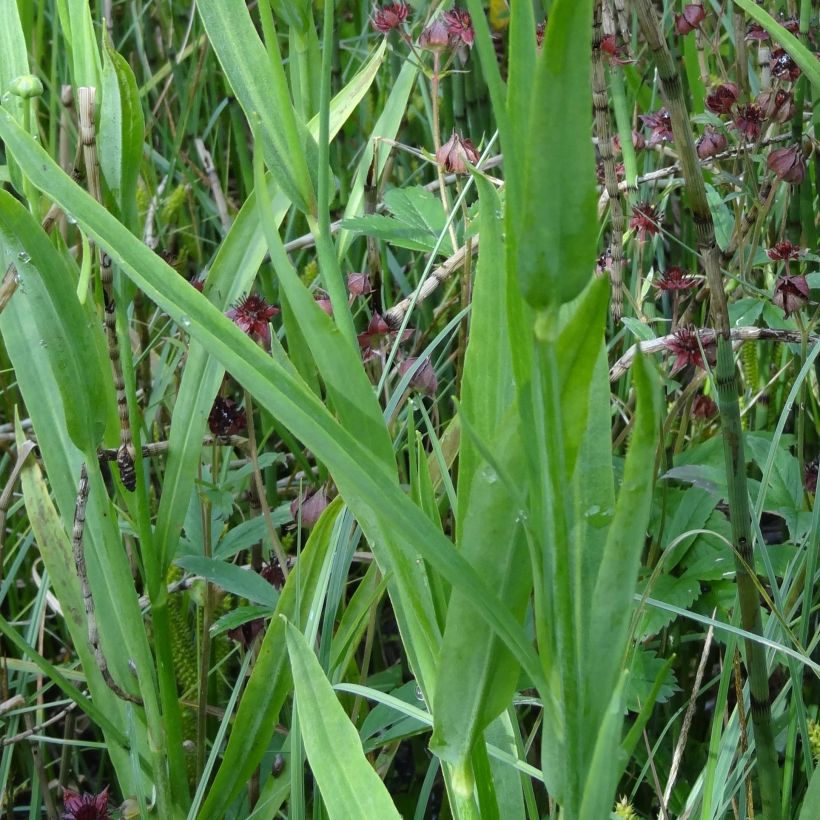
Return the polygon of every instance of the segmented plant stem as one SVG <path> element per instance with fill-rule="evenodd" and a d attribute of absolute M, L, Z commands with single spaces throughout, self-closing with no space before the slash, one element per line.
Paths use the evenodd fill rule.
<path fill-rule="evenodd" d="M 597 0 L 594 11 L 592 49 L 592 93 L 595 128 L 600 156 L 603 163 L 605 186 L 609 196 L 611 231 L 610 243 L 611 261 L 610 271 L 611 291 L 610 307 L 614 322 L 619 323 L 623 312 L 623 267 L 624 263 L 623 240 L 625 221 L 622 196 L 618 185 L 605 72 L 604 57 L 601 50 L 601 43 L 603 38 L 602 17 L 602 0 Z"/>
<path fill-rule="evenodd" d="M 81 586 L 81 591 L 86 615 L 88 639 L 94 653 L 96 663 L 106 685 L 121 699 L 137 704 L 142 704 L 142 699 L 127 692 L 113 679 L 101 646 L 96 620 L 94 604 L 87 573 L 83 543 L 85 524 L 85 515 L 89 492 L 89 483 L 85 462 L 81 467 L 76 499 L 72 536 L 72 553 Z"/>
<path fill-rule="evenodd" d="M 104 306 L 104 323 L 109 356 L 112 368 L 120 428 L 120 446 L 116 457 L 122 483 L 128 491 L 133 491 L 136 486 L 134 455 L 127 400 L 120 359 L 120 353 L 116 330 L 115 301 L 113 290 L 112 260 L 106 252 L 99 248 L 99 267 Z M 81 143 L 83 150 L 88 190 L 97 201 L 102 203 L 102 194 L 96 142 L 95 109 L 96 91 L 94 87 L 83 86 L 78 89 L 78 111 Z"/>
<path fill-rule="evenodd" d="M 680 79 L 650 0 L 632 0 L 642 31 L 657 67 L 663 96 L 670 113 L 675 144 L 679 154 L 702 261 L 711 293 L 711 310 L 717 335 L 717 362 L 715 375 L 726 465 L 731 525 L 742 626 L 751 633 L 762 635 L 762 618 L 758 590 L 748 570 L 754 568 L 753 544 L 736 369 L 731 345 L 728 307 L 720 269 L 720 253 L 715 241 L 714 227 L 706 196 L 705 185 L 696 153 Z M 756 775 L 759 781 L 762 804 L 767 820 L 777 820 L 780 816 L 780 777 L 771 721 L 771 706 L 765 648 L 755 641 L 745 640 L 745 649 L 757 759 Z"/>

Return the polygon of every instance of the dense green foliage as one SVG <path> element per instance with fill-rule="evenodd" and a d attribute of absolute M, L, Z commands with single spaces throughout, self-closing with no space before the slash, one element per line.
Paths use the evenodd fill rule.
<path fill-rule="evenodd" d="M 218 0 L 0 2 L 0 658 L 0 806 L 11 816 L 214 818 L 455 818 L 757 817 L 807 820 L 820 814 L 817 584 L 820 507 L 815 501 L 820 446 L 817 110 L 820 76 L 812 2 L 610 0 L 370 3 Z"/>

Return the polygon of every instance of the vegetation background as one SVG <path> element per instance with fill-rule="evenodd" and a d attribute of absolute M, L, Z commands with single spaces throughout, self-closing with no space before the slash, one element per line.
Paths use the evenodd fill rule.
<path fill-rule="evenodd" d="M 809 0 L 656 0 L 405 2 L 179 0 L 0 0 L 0 335 L 0 723 L 0 805 L 6 817 L 319 818 L 814 818 L 820 815 L 818 696 L 818 323 L 817 6 Z"/>

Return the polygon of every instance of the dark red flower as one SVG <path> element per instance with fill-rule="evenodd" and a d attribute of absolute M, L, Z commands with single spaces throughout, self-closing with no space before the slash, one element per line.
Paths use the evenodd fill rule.
<path fill-rule="evenodd" d="M 645 241 L 647 235 L 656 235 L 660 230 L 660 218 L 656 208 L 646 201 L 633 206 L 629 227 L 636 230 L 640 241 Z"/>
<path fill-rule="evenodd" d="M 693 401 L 691 411 L 693 417 L 703 420 L 707 420 L 713 418 L 718 412 L 718 407 L 716 403 L 711 397 L 702 394 L 698 394 Z"/>
<path fill-rule="evenodd" d="M 738 109 L 732 124 L 743 136 L 752 141 L 759 139 L 761 131 L 761 125 L 764 119 L 764 115 L 760 108 L 754 103 L 748 103 Z"/>
<path fill-rule="evenodd" d="M 697 280 L 689 274 L 689 272 L 677 266 L 671 266 L 664 272 L 662 276 L 654 281 L 654 286 L 660 290 L 665 291 L 673 291 L 690 289 L 697 285 Z"/>
<path fill-rule="evenodd" d="M 796 110 L 792 92 L 781 89 L 768 89 L 761 92 L 756 99 L 756 103 L 760 108 L 766 118 L 781 124 L 791 120 Z"/>
<path fill-rule="evenodd" d="M 355 297 L 362 296 L 369 293 L 373 290 L 369 277 L 366 273 L 350 273 L 347 278 L 347 288 L 350 296 Z"/>
<path fill-rule="evenodd" d="M 267 344 L 270 340 L 268 323 L 271 318 L 279 313 L 279 309 L 267 303 L 265 299 L 255 294 L 251 294 L 239 300 L 233 308 L 227 311 L 225 315 L 229 318 L 245 333 L 252 338 L 260 339 Z"/>
<path fill-rule="evenodd" d="M 424 29 L 419 37 L 418 42 L 419 47 L 434 52 L 441 52 L 450 47 L 450 34 L 446 23 L 440 15 L 428 26 Z"/>
<path fill-rule="evenodd" d="M 318 295 L 314 297 L 316 303 L 328 316 L 332 316 L 333 312 L 331 300 L 326 296 Z"/>
<path fill-rule="evenodd" d="M 474 166 L 479 158 L 479 154 L 470 140 L 462 137 L 453 130 L 449 140 L 436 151 L 436 159 L 446 173 L 465 174 L 468 170 L 467 162 Z"/>
<path fill-rule="evenodd" d="M 605 170 L 602 160 L 596 164 L 596 174 L 598 182 L 602 185 L 605 184 Z M 615 170 L 616 178 L 619 182 L 625 178 L 625 167 L 623 162 L 615 163 Z"/>
<path fill-rule="evenodd" d="M 301 521 L 301 526 L 306 529 L 314 526 L 329 503 L 328 495 L 323 485 L 317 491 L 307 490 L 299 497 L 294 500 L 290 506 L 290 510 L 295 522 Z"/>
<path fill-rule="evenodd" d="M 771 152 L 767 159 L 767 165 L 779 179 L 794 184 L 800 184 L 806 176 L 806 163 L 799 145 L 794 145 L 789 147 L 776 149 Z"/>
<path fill-rule="evenodd" d="M 784 19 L 781 14 L 780 24 L 792 34 L 798 37 L 799 33 L 799 17 L 794 16 Z"/>
<path fill-rule="evenodd" d="M 211 432 L 214 436 L 230 436 L 238 434 L 247 427 L 247 420 L 245 411 L 237 405 L 233 399 L 217 396 L 214 402 L 208 418 L 208 425 Z"/>
<path fill-rule="evenodd" d="M 613 258 L 612 255 L 611 248 L 607 247 L 607 249 L 597 258 L 595 274 L 600 277 L 607 273 L 611 272 Z"/>
<path fill-rule="evenodd" d="M 374 28 L 384 34 L 388 34 L 391 30 L 398 29 L 408 17 L 409 9 L 406 3 L 402 2 L 397 2 L 390 5 L 375 9 L 371 21 Z"/>
<path fill-rule="evenodd" d="M 545 35 L 547 20 L 545 19 L 537 24 L 536 31 L 536 44 L 538 49 L 542 48 Z"/>
<path fill-rule="evenodd" d="M 651 134 L 647 144 L 651 146 L 655 145 L 663 141 L 673 141 L 673 136 L 670 113 L 664 108 L 662 108 L 657 111 L 646 115 L 640 115 L 643 124 L 651 128 Z"/>
<path fill-rule="evenodd" d="M 675 14 L 675 26 L 676 32 L 680 35 L 686 35 L 700 26 L 706 15 L 704 8 L 698 3 L 685 4 L 682 14 Z"/>
<path fill-rule="evenodd" d="M 745 37 L 746 41 L 765 41 L 769 39 L 769 33 L 758 23 L 753 21 L 749 25 Z"/>
<path fill-rule="evenodd" d="M 816 457 L 814 460 L 805 463 L 803 479 L 805 488 L 810 494 L 816 494 L 818 475 L 820 463 Z"/>
<path fill-rule="evenodd" d="M 107 820 L 110 816 L 108 809 L 108 786 L 100 793 L 95 795 L 86 793 L 80 794 L 65 788 L 63 795 L 64 811 L 62 816 L 63 820 Z"/>
<path fill-rule="evenodd" d="M 474 40 L 474 33 L 470 14 L 465 10 L 457 8 L 453 9 L 444 13 L 442 17 L 447 27 L 448 33 L 453 47 L 457 47 L 462 44 L 472 48 Z"/>
<path fill-rule="evenodd" d="M 700 338 L 694 330 L 687 328 L 681 328 L 665 340 L 665 348 L 675 356 L 671 376 L 690 364 L 705 370 L 704 353 L 708 364 L 714 365 L 716 358 L 716 348 L 714 334 L 707 332 L 700 333 Z"/>
<path fill-rule="evenodd" d="M 618 45 L 615 35 L 606 35 L 602 38 L 600 47 L 602 52 L 606 54 L 612 64 L 623 65 L 633 62 L 628 57 L 628 53 L 626 47 L 622 45 Z"/>
<path fill-rule="evenodd" d="M 365 332 L 358 334 L 357 338 L 364 360 L 368 361 L 376 355 L 373 349 L 380 339 L 383 337 L 395 338 L 397 331 L 392 328 L 379 313 L 374 313 Z M 403 332 L 400 342 L 404 342 L 410 339 L 413 334 L 413 330 L 408 328 Z"/>
<path fill-rule="evenodd" d="M 803 254 L 803 250 L 788 240 L 782 240 L 767 250 L 767 254 L 772 261 L 783 261 L 787 262 L 800 258 Z"/>
<path fill-rule="evenodd" d="M 775 285 L 772 301 L 774 305 L 782 309 L 787 318 L 793 313 L 799 310 L 808 302 L 810 294 L 809 287 L 805 276 L 792 276 L 787 274 L 779 277 Z"/>
<path fill-rule="evenodd" d="M 204 288 L 205 280 L 200 278 L 195 275 L 192 279 L 188 280 L 192 287 L 201 293 L 203 292 Z"/>
<path fill-rule="evenodd" d="M 801 71 L 799 67 L 788 52 L 781 48 L 777 48 L 772 51 L 770 57 L 770 66 L 772 76 L 782 80 L 793 82 L 797 80 L 800 75 Z"/>
<path fill-rule="evenodd" d="M 725 134 L 708 125 L 704 133 L 696 142 L 696 151 L 700 159 L 704 160 L 712 157 L 724 151 L 727 147 L 728 141 Z"/>
<path fill-rule="evenodd" d="M 410 380 L 410 385 L 420 391 L 429 395 L 434 395 L 438 385 L 436 374 L 431 362 L 427 357 L 419 366 L 413 375 Z M 403 375 L 414 366 L 418 359 L 417 357 L 410 357 L 400 363 L 398 369 L 400 375 Z"/>
<path fill-rule="evenodd" d="M 647 145 L 644 137 L 638 130 L 632 129 L 632 143 L 634 148 L 641 151 Z M 616 134 L 613 138 L 613 146 L 616 151 L 621 151 L 621 144 L 620 135 Z"/>
<path fill-rule="evenodd" d="M 718 115 L 730 113 L 731 108 L 737 101 L 739 94 L 739 87 L 733 83 L 728 82 L 722 83 L 711 90 L 707 95 L 705 101 L 705 107 L 713 113 Z"/>

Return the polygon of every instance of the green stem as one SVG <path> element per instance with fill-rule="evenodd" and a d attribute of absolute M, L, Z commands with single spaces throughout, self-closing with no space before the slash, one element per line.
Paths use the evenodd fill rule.
<path fill-rule="evenodd" d="M 697 232 L 699 249 L 711 293 L 711 310 L 717 335 L 717 362 L 715 377 L 723 438 L 733 543 L 735 551 L 736 578 L 743 629 L 762 636 L 762 617 L 758 589 L 747 568 L 754 568 L 753 544 L 736 370 L 729 332 L 730 326 L 727 302 L 722 280 L 719 251 L 715 243 L 714 228 L 701 169 L 697 158 L 687 110 L 681 92 L 681 81 L 660 28 L 651 0 L 633 0 L 640 26 L 657 66 L 662 90 L 671 118 L 675 144 L 679 153 L 687 194 Z M 758 643 L 747 639 L 745 645 L 752 715 L 757 755 L 756 771 L 763 807 L 767 820 L 778 820 L 780 813 L 781 774 L 778 765 L 771 719 L 771 706 L 765 649 Z"/>

